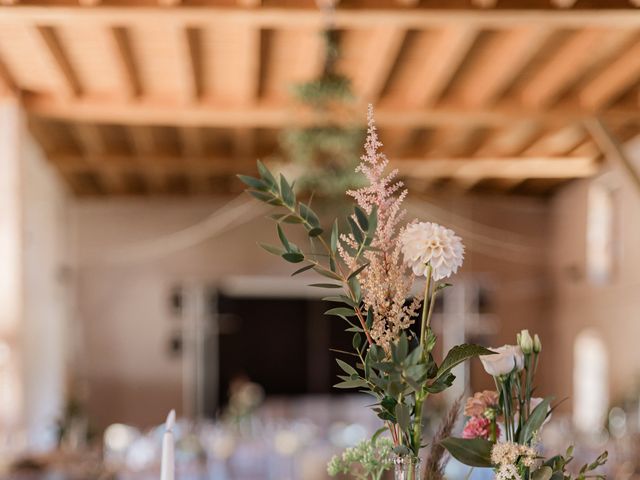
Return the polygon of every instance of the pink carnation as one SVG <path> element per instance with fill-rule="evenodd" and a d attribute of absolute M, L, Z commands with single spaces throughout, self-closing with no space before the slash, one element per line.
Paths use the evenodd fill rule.
<path fill-rule="evenodd" d="M 463 432 L 463 438 L 468 439 L 478 438 L 489 439 L 491 432 L 491 421 L 485 417 L 481 416 L 471 416 L 465 425 Z M 499 429 L 496 424 L 496 438 L 499 437 Z"/>

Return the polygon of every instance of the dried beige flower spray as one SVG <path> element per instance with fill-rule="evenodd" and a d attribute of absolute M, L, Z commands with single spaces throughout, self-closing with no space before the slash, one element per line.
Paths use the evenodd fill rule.
<path fill-rule="evenodd" d="M 368 133 L 365 145 L 365 153 L 361 158 L 361 164 L 355 169 L 366 177 L 368 185 L 356 190 L 347 191 L 347 195 L 352 196 L 358 205 L 369 215 L 376 209 L 377 213 L 377 227 L 371 247 L 364 255 L 370 265 L 361 274 L 359 278 L 363 293 L 363 302 L 367 310 L 373 311 L 373 321 L 370 334 L 374 342 L 384 348 L 388 353 L 390 343 L 396 341 L 402 331 L 410 327 L 418 313 L 423 298 L 418 296 L 407 307 L 405 304 L 411 293 L 414 277 L 408 274 L 407 266 L 402 261 L 400 235 L 398 235 L 399 225 L 406 213 L 401 207 L 408 192 L 401 181 L 397 180 L 398 169 L 386 173 L 389 160 L 379 150 L 382 145 L 377 133 L 371 104 L 368 110 Z M 354 248 L 357 243 L 353 233 L 343 234 L 340 238 L 339 252 L 344 262 L 352 268 L 356 266 L 356 258 L 348 253 L 344 245 Z"/>

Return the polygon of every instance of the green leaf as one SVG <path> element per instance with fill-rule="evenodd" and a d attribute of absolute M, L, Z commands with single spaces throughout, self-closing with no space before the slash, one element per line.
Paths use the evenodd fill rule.
<path fill-rule="evenodd" d="M 360 388 L 365 387 L 368 385 L 367 384 L 364 380 L 360 379 L 355 379 L 357 380 L 350 380 L 344 381 L 334 385 L 334 388 L 344 389 L 355 388 Z"/>
<path fill-rule="evenodd" d="M 357 375 L 358 373 L 353 367 L 342 360 L 340 359 L 336 359 L 336 361 L 342 370 L 349 375 L 353 375 L 353 374 Z"/>
<path fill-rule="evenodd" d="M 293 209 L 295 206 L 295 195 L 291 186 L 287 181 L 285 177 L 281 173 L 280 178 L 280 188 L 282 196 L 284 202 L 289 208 Z"/>
<path fill-rule="evenodd" d="M 487 468 L 493 467 L 490 460 L 493 443 L 483 439 L 478 438 L 474 439 L 466 439 L 453 437 L 449 437 L 441 441 L 441 445 L 455 458 L 462 463 L 469 466 Z"/>
<path fill-rule="evenodd" d="M 280 240 L 286 251 L 289 252 L 291 251 L 291 247 L 289 242 L 283 230 L 279 224 L 275 227 L 277 227 L 277 233 Z"/>
<path fill-rule="evenodd" d="M 367 312 L 366 324 L 367 328 L 371 328 L 373 324 L 374 315 L 372 309 L 369 309 Z"/>
<path fill-rule="evenodd" d="M 372 239 L 375 234 L 377 227 L 378 222 L 377 209 L 377 205 L 373 205 L 371 213 L 370 213 L 368 221 L 369 225 L 368 231 L 370 238 L 371 236 Z"/>
<path fill-rule="evenodd" d="M 360 333 L 356 332 L 352 340 L 352 345 L 355 351 L 360 351 L 361 346 L 362 344 L 362 337 Z"/>
<path fill-rule="evenodd" d="M 367 216 L 365 212 L 360 207 L 356 206 L 354 210 L 355 210 L 355 213 L 358 224 L 363 231 L 368 231 L 369 225 L 368 217 Z"/>
<path fill-rule="evenodd" d="M 314 266 L 314 264 L 310 264 L 297 270 L 290 275 L 293 276 L 294 276 L 304 272 L 313 268 Z"/>
<path fill-rule="evenodd" d="M 274 255 L 281 256 L 285 253 L 285 251 L 276 246 L 268 244 L 263 243 L 259 243 L 259 246 L 268 252 Z"/>
<path fill-rule="evenodd" d="M 251 190 L 247 190 L 247 193 L 259 200 L 267 203 L 274 204 L 273 202 L 275 201 L 279 202 L 280 201 L 276 198 L 270 193 L 268 193 L 260 191 Z"/>
<path fill-rule="evenodd" d="M 266 166 L 259 160 L 257 160 L 257 168 L 259 173 L 261 177 L 270 187 L 275 188 L 277 184 L 275 178 Z"/>
<path fill-rule="evenodd" d="M 314 268 L 315 271 L 321 275 L 334 280 L 342 281 L 342 278 L 337 274 L 320 266 L 316 265 Z"/>
<path fill-rule="evenodd" d="M 484 347 L 472 344 L 461 344 L 463 345 L 454 346 L 448 353 L 439 368 L 435 379 L 437 379 L 450 372 L 454 367 L 470 358 L 481 355 L 487 355 L 496 353 Z"/>
<path fill-rule="evenodd" d="M 366 263 L 354 271 L 348 276 L 347 280 L 349 280 L 354 277 L 355 277 L 359 274 L 366 268 L 369 266 L 369 263 Z"/>
<path fill-rule="evenodd" d="M 553 470 L 548 466 L 541 466 L 541 467 L 534 471 L 531 475 L 531 480 L 550 480 L 553 474 Z"/>
<path fill-rule="evenodd" d="M 523 444 L 528 444 L 535 434 L 541 427 L 549 413 L 549 409 L 552 397 L 547 397 L 534 409 L 520 431 L 519 438 L 519 442 Z"/>
<path fill-rule="evenodd" d="M 322 234 L 323 233 L 323 229 L 318 227 L 314 227 L 308 231 L 308 236 L 311 237 L 316 237 Z"/>
<path fill-rule="evenodd" d="M 241 181 L 246 185 L 253 189 L 260 191 L 268 191 L 269 187 L 263 180 L 255 178 L 250 176 L 244 175 L 237 175 L 237 178 Z"/>
<path fill-rule="evenodd" d="M 353 235 L 355 240 L 358 244 L 362 244 L 364 240 L 364 238 L 363 234 L 361 230 L 354 219 L 352 217 L 348 217 L 347 220 L 351 229 Z"/>
<path fill-rule="evenodd" d="M 313 210 L 307 205 L 303 203 L 299 204 L 300 211 L 302 218 L 306 221 L 313 227 L 319 227 L 320 223 L 319 219 Z"/>
<path fill-rule="evenodd" d="M 305 257 L 302 253 L 294 252 L 288 252 L 283 254 L 282 253 L 282 258 L 291 263 L 299 263 L 303 261 Z"/>
<path fill-rule="evenodd" d="M 355 313 L 353 309 L 351 309 L 343 307 L 336 307 L 338 308 L 333 308 L 323 313 L 326 315 L 333 315 L 337 316 L 350 317 L 355 316 Z"/>
<path fill-rule="evenodd" d="M 330 247 L 333 254 L 335 254 L 337 250 L 338 239 L 339 235 L 338 224 L 337 218 L 334 222 L 332 229 L 330 243 Z"/>
<path fill-rule="evenodd" d="M 312 287 L 323 288 L 332 288 L 330 289 L 338 288 L 342 288 L 342 285 L 326 283 L 316 283 L 308 285 Z"/>
<path fill-rule="evenodd" d="M 395 406 L 395 414 L 396 420 L 402 431 L 406 431 L 409 429 L 410 421 L 410 411 L 408 406 L 400 403 Z"/>
<path fill-rule="evenodd" d="M 353 277 L 348 280 L 349 286 L 350 286 L 353 293 L 355 303 L 358 304 L 360 303 L 362 297 L 361 294 L 361 288 L 360 283 L 357 277 Z"/>
<path fill-rule="evenodd" d="M 293 224 L 299 224 L 303 222 L 302 218 L 294 214 L 290 213 L 286 213 L 282 214 L 274 214 L 269 217 L 278 222 Z"/>

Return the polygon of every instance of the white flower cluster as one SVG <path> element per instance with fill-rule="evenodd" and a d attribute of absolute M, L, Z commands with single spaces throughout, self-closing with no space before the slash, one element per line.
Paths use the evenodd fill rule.
<path fill-rule="evenodd" d="M 460 238 L 451 230 L 431 222 L 412 223 L 404 230 L 401 240 L 405 263 L 410 267 L 416 276 L 426 276 L 430 265 L 432 271 L 430 276 L 436 281 L 446 278 L 457 272 L 463 262 L 465 249 Z"/>
<path fill-rule="evenodd" d="M 496 480 L 522 480 L 517 464 L 520 462 L 522 466 L 530 468 L 535 465 L 538 455 L 534 448 L 524 445 L 506 442 L 504 443 L 496 443 L 493 447 L 491 453 L 491 460 L 493 464 L 497 466 Z"/>

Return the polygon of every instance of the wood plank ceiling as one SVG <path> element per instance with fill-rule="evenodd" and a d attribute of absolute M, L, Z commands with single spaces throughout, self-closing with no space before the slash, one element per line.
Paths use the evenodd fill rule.
<path fill-rule="evenodd" d="M 256 158 L 265 158 L 276 152 L 279 130 L 296 123 L 319 121 L 313 114 L 296 107 L 289 94 L 289 85 L 316 77 L 323 65 L 323 51 L 319 33 L 328 19 L 308 0 L 171 0 L 79 1 L 0 0 L 0 91 L 18 96 L 28 113 L 32 131 L 54 165 L 78 194 L 213 193 L 238 189 L 231 173 L 252 170 Z M 640 131 L 640 11 L 627 1 L 515 0 L 404 0 L 342 1 L 330 19 L 340 31 L 341 70 L 351 78 L 359 101 L 353 110 L 364 116 L 366 102 L 376 103 L 378 124 L 390 155 L 418 187 L 449 186 L 462 189 L 542 193 L 570 179 L 593 175 L 599 169 L 600 153 L 581 123 L 597 114 L 623 142 Z"/>

